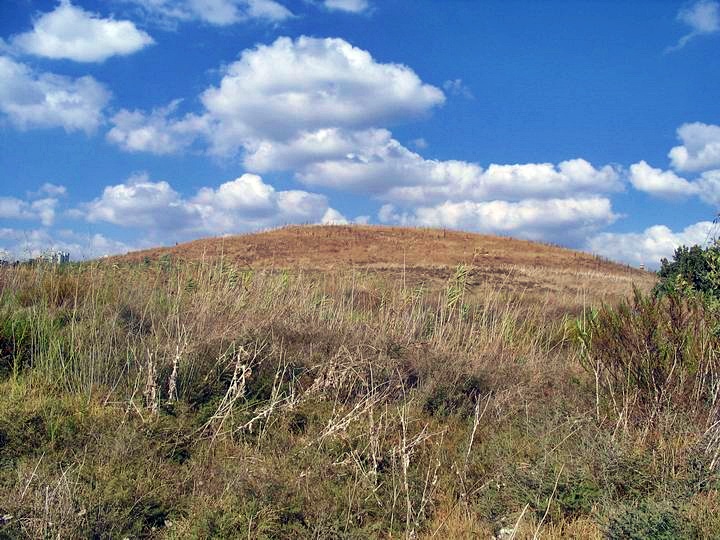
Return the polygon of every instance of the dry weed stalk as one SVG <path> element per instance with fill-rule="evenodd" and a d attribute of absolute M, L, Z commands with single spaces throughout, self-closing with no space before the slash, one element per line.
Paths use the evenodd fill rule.
<path fill-rule="evenodd" d="M 159 396 L 158 387 L 156 379 L 156 365 L 153 354 L 148 348 L 147 353 L 146 378 L 145 387 L 143 393 L 145 400 L 145 407 L 149 409 L 153 415 L 158 414 L 159 404 Z"/>
<path fill-rule="evenodd" d="M 434 469 L 431 474 L 432 463 L 428 465 L 419 505 L 415 508 L 411 496 L 411 488 L 409 478 L 409 473 L 412 457 L 418 449 L 433 437 L 440 435 L 440 442 L 437 447 L 439 452 L 445 431 L 430 433 L 426 423 L 420 432 L 410 438 L 408 433 L 409 425 L 408 414 L 409 402 L 405 399 L 402 405 L 398 406 L 397 411 L 401 429 L 398 443 L 393 450 L 393 454 L 398 456 L 400 460 L 402 486 L 405 497 L 405 534 L 408 539 L 415 538 L 427 505 L 437 484 L 437 472 L 441 464 L 437 455 Z"/>
<path fill-rule="evenodd" d="M 180 361 L 187 348 L 189 342 L 189 338 L 185 326 L 180 324 L 179 320 L 177 321 L 178 331 L 178 335 L 175 347 L 175 353 L 173 357 L 172 371 L 168 379 L 168 402 L 177 401 L 178 397 L 177 389 L 178 373 Z"/>
<path fill-rule="evenodd" d="M 281 361 L 278 364 L 274 378 L 270 397 L 265 406 L 255 413 L 252 418 L 237 428 L 236 431 L 247 431 L 252 433 L 256 423 L 266 421 L 265 427 L 267 427 L 267 422 L 273 413 L 281 408 L 285 408 L 293 409 L 297 404 L 296 394 L 292 385 L 290 391 L 287 395 L 282 395 L 282 386 L 287 370 L 287 364 Z"/>
<path fill-rule="evenodd" d="M 10 517 L 18 520 L 24 534 L 31 538 L 65 538 L 71 536 L 74 529 L 77 529 L 86 516 L 86 510 L 82 508 L 78 509 L 76 502 L 76 491 L 81 484 L 80 478 L 85 458 L 80 462 L 66 467 L 60 467 L 60 473 L 56 480 L 50 481 L 38 479 L 38 485 L 29 493 L 30 497 L 25 498 L 30 485 L 36 477 L 37 467 L 33 471 L 19 500 L 22 504 L 22 510 L 14 517 Z"/>
<path fill-rule="evenodd" d="M 491 397 L 491 393 L 488 393 L 484 399 L 485 405 L 481 413 L 480 410 L 480 405 L 482 400 L 478 395 L 474 410 L 473 426 L 469 440 L 468 447 L 465 457 L 464 470 L 467 471 L 468 463 L 471 453 L 477 429 L 488 408 Z"/>
<path fill-rule="evenodd" d="M 235 356 L 235 362 L 233 374 L 230 384 L 221 402 L 216 411 L 201 429 L 202 434 L 206 432 L 212 428 L 213 432 L 212 440 L 214 441 L 220 433 L 225 422 L 231 414 L 237 401 L 244 397 L 246 388 L 247 381 L 252 374 L 252 370 L 263 347 L 258 348 L 256 344 L 256 348 L 253 355 L 241 346 Z"/>

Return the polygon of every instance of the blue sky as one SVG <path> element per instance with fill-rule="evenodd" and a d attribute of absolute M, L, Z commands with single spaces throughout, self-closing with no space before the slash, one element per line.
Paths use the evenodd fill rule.
<path fill-rule="evenodd" d="M 651 267 L 681 244 L 703 243 L 714 234 L 713 220 L 720 202 L 720 4 L 714 0 L 690 2 L 484 2 L 468 0 L 4 0 L 0 5 L 0 251 L 10 257 L 32 255 L 49 248 L 67 249 L 78 259 L 201 237 L 240 233 L 292 223 L 359 222 L 446 227 L 548 241 Z"/>

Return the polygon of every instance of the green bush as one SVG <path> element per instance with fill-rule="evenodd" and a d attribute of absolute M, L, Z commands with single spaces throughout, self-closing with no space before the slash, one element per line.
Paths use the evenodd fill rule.
<path fill-rule="evenodd" d="M 584 367 L 595 376 L 599 390 L 603 390 L 607 398 L 615 403 L 624 398 L 630 401 L 634 398 L 642 405 L 660 406 L 670 403 L 677 405 L 689 404 L 693 407 L 711 405 L 717 395 L 717 381 L 720 374 L 720 360 L 716 352 L 720 347 L 720 337 L 717 331 L 720 322 L 717 311 L 710 309 L 701 298 L 687 297 L 674 293 L 661 297 L 645 295 L 636 290 L 633 297 L 615 307 L 606 306 L 589 314 L 575 328 L 576 338 L 581 346 L 581 360 Z"/>
<path fill-rule="evenodd" d="M 670 540 L 698 538 L 697 532 L 687 519 L 673 505 L 648 501 L 644 501 L 637 506 L 627 506 L 623 508 L 610 518 L 606 531 L 606 537 L 610 540 Z"/>
<path fill-rule="evenodd" d="M 661 267 L 658 273 L 660 280 L 655 289 L 655 293 L 660 296 L 673 293 L 689 294 L 698 293 L 712 299 L 720 299 L 720 242 L 716 241 L 713 245 L 705 248 L 695 245 L 691 247 L 683 246 L 677 248 L 671 262 L 664 258 L 661 262 Z"/>
<path fill-rule="evenodd" d="M 424 412 L 432 416 L 442 417 L 455 414 L 466 416 L 472 414 L 477 400 L 483 394 L 488 392 L 488 387 L 484 380 L 474 375 L 464 375 L 457 381 L 447 384 L 437 384 L 426 398 L 423 407 Z"/>

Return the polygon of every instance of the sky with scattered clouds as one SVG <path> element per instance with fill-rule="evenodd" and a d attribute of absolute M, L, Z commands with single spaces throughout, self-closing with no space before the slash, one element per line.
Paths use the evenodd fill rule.
<path fill-rule="evenodd" d="M 705 243 L 718 232 L 713 222 L 720 205 L 720 62 L 720 4 L 717 0 L 617 2 L 406 0 L 5 0 L 0 3 L 0 257 L 25 257 L 51 248 L 69 250 L 76 260 L 202 237 L 241 233 L 295 223 L 363 223 L 442 227 L 519 237 L 565 245 L 631 264 L 654 267 L 680 244 Z"/>

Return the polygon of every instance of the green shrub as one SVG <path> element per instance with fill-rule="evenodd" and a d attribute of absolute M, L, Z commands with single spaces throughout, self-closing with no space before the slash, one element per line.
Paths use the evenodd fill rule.
<path fill-rule="evenodd" d="M 610 540 L 672 540 L 698 538 L 697 532 L 684 515 L 680 513 L 678 509 L 671 505 L 652 501 L 644 501 L 636 506 L 625 506 L 610 518 L 606 531 L 606 537 Z"/>
<path fill-rule="evenodd" d="M 720 242 L 716 241 L 713 245 L 705 248 L 695 245 L 691 247 L 683 246 L 677 248 L 671 262 L 664 258 L 661 262 L 661 267 L 658 273 L 660 280 L 655 289 L 655 293 L 660 296 L 673 293 L 689 294 L 698 293 L 712 299 L 720 299 Z"/>
<path fill-rule="evenodd" d="M 423 407 L 424 412 L 432 416 L 446 416 L 455 414 L 466 416 L 471 414 L 479 397 L 488 391 L 487 385 L 483 379 L 475 375 L 463 375 L 459 380 L 446 384 L 439 384 L 434 387 L 430 394 L 426 397 Z"/>
<path fill-rule="evenodd" d="M 584 319 L 576 328 L 576 338 L 581 346 L 581 360 L 584 367 L 596 377 L 598 388 L 603 390 L 608 398 L 616 403 L 623 398 L 630 401 L 636 398 L 641 405 L 661 406 L 670 403 L 675 405 L 708 406 L 713 403 L 718 391 L 717 382 L 720 370 L 718 323 L 718 314 L 699 298 L 686 298 L 674 293 L 661 297 L 644 295 L 637 289 L 632 299 L 623 302 L 616 307 L 605 306 Z"/>

